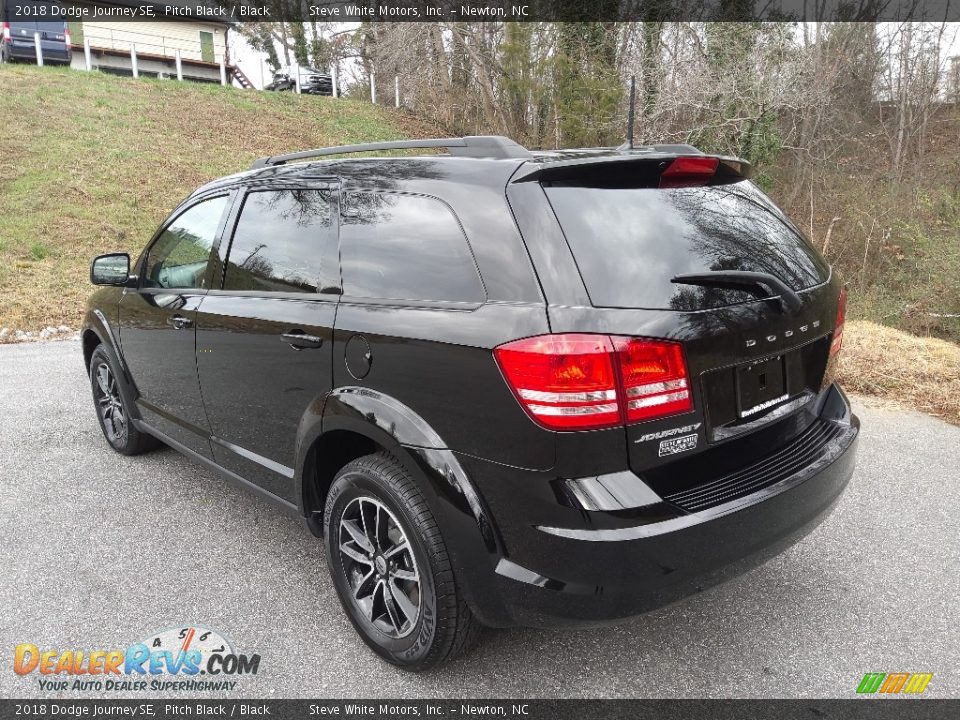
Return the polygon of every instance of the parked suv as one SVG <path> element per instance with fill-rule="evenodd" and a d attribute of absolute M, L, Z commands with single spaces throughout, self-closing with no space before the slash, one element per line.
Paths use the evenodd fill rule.
<path fill-rule="evenodd" d="M 39 34 L 42 58 L 45 64 L 70 64 L 72 57 L 71 41 L 63 7 L 57 3 L 40 0 L 27 0 L 23 2 L 0 2 L 0 23 L 0 62 L 9 62 L 17 59 L 36 63 L 36 35 Z"/>
<path fill-rule="evenodd" d="M 124 253 L 97 257 L 90 268 L 94 293 L 83 330 L 83 352 L 103 433 L 113 449 L 130 456 L 163 442 L 297 516 L 325 543 L 326 563 L 346 614 L 369 647 L 391 662 L 416 671 L 447 660 L 468 647 L 481 626 L 592 624 L 641 614 L 755 566 L 809 533 L 835 505 L 853 472 L 859 423 L 833 377 L 843 337 L 845 295 L 838 278 L 785 215 L 748 178 L 748 164 L 680 145 L 532 153 L 503 137 L 471 137 L 320 149 L 259 160 L 250 171 L 210 182 L 177 207 L 133 264 Z M 450 155 L 349 158 L 349 153 L 447 146 Z"/>

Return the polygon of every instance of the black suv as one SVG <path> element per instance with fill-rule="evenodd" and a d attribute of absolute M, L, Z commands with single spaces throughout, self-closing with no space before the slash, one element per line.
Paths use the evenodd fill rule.
<path fill-rule="evenodd" d="M 650 610 L 755 566 L 811 531 L 835 505 L 853 472 L 859 424 L 833 377 L 842 339 L 845 297 L 839 280 L 786 216 L 748 180 L 748 164 L 679 145 L 532 153 L 504 137 L 470 137 L 329 148 L 258 160 L 251 170 L 206 184 L 178 206 L 131 268 L 127 254 L 101 256 L 92 263 L 91 280 L 106 287 L 91 297 L 82 348 L 103 433 L 116 451 L 134 455 L 161 441 L 298 516 L 325 542 L 327 566 L 346 613 L 366 643 L 386 660 L 422 670 L 465 650 L 482 626 L 579 624 L 618 620 Z M 448 147 L 449 154 L 295 161 L 327 156 L 422 147 Z"/>

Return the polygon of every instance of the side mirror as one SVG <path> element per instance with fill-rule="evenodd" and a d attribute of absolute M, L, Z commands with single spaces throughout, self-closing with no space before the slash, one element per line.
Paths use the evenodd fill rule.
<path fill-rule="evenodd" d="M 90 280 L 94 285 L 111 286 L 127 286 L 131 279 L 129 271 L 130 267 L 130 256 L 126 253 L 113 253 L 98 256 L 92 261 L 90 269 Z"/>

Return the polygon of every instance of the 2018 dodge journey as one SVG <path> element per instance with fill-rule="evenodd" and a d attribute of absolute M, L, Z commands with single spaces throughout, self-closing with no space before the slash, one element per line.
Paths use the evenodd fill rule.
<path fill-rule="evenodd" d="M 115 450 L 132 456 L 161 441 L 298 516 L 325 542 L 326 563 L 345 612 L 365 642 L 388 661 L 417 671 L 447 660 L 469 647 L 481 626 L 584 624 L 613 621 L 650 610 L 755 566 L 808 533 L 831 511 L 852 475 L 859 424 L 833 377 L 843 337 L 845 294 L 837 277 L 786 216 L 750 181 L 747 163 L 681 146 L 530 152 L 504 137 L 465 137 L 320 149 L 261 159 L 250 170 L 203 185 L 176 209 L 133 264 L 125 253 L 100 256 L 91 265 L 91 280 L 102 287 L 90 300 L 82 347 L 103 434 Z M 442 147 L 450 154 L 351 158 L 355 152 Z"/>

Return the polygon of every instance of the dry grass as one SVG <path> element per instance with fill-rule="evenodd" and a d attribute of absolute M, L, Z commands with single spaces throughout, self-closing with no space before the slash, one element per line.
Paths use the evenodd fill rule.
<path fill-rule="evenodd" d="M 419 136 L 434 131 L 407 115 L 365 102 L 276 93 L 258 93 L 214 86 L 147 79 L 134 80 L 101 74 L 23 65 L 1 65 L 0 73 L 3 101 L 0 105 L 0 158 L 4 159 L 0 182 L 0 328 L 28 331 L 64 324 L 77 327 L 90 286 L 87 277 L 89 259 L 99 253 L 124 250 L 137 254 L 172 207 L 199 185 L 216 177 L 246 169 L 255 157 L 310 147 Z"/>
<path fill-rule="evenodd" d="M 891 400 L 960 425 L 960 345 L 930 337 L 920 337 L 868 321 L 848 321 L 844 334 L 840 380 L 847 390 Z"/>

